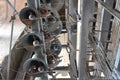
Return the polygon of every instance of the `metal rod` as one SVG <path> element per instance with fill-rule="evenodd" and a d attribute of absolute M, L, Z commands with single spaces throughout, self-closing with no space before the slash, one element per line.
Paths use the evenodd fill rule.
<path fill-rule="evenodd" d="M 12 20 L 12 26 L 11 30 L 10 43 L 9 51 L 8 62 L 7 75 L 7 80 L 10 80 L 10 70 L 11 58 L 11 54 L 12 46 L 13 34 L 14 24 L 14 20 Z"/>
<path fill-rule="evenodd" d="M 42 36 L 43 47 L 44 51 L 42 51 L 42 54 L 44 57 L 46 64 L 48 64 L 47 61 L 47 57 L 45 53 L 46 53 L 46 49 L 45 40 L 43 29 L 43 24 L 42 19 L 39 15 L 39 19 L 37 21 L 37 25 L 39 34 L 43 35 Z M 39 14 L 38 8 L 39 9 L 41 5 L 41 4 L 40 0 L 35 0 L 35 6 L 38 13 Z M 48 76 L 49 75 L 45 74 L 40 78 L 47 80 L 48 80 Z M 41 32 L 41 30 L 42 30 L 42 31 Z"/>
<path fill-rule="evenodd" d="M 120 21 L 120 12 L 118 12 L 118 11 L 107 6 L 103 1 L 99 0 L 94 0 L 99 3 L 111 14 L 115 17 Z"/>
<path fill-rule="evenodd" d="M 101 23 L 103 23 L 104 11 L 104 9 L 102 9 L 101 14 L 102 12 L 101 19 Z M 100 41 L 102 32 L 99 32 L 98 37 L 98 41 Z M 98 30 L 102 31 L 102 24 L 100 24 L 100 29 Z M 101 43 L 98 43 L 98 47 L 100 44 Z"/>
<path fill-rule="evenodd" d="M 9 0 L 6 0 L 6 1 L 16 14 L 18 13 L 16 9 L 11 3 Z"/>
<path fill-rule="evenodd" d="M 94 30 L 92 31 L 99 32 L 111 32 L 113 31 L 103 30 Z"/>
<path fill-rule="evenodd" d="M 11 60 L 12 52 L 11 54 L 12 49 L 12 45 L 13 37 L 14 23 L 14 19 L 11 19 L 12 21 L 11 33 L 10 38 L 10 43 L 9 50 L 8 61 L 7 74 L 7 80 L 10 80 L 10 70 Z M 15 5 L 16 7 L 16 0 L 14 0 L 14 4 L 13 8 L 14 6 L 13 17 L 16 11 L 15 7 L 16 9 Z M 9 4 L 11 3 L 7 0 L 9 3 Z"/>
<path fill-rule="evenodd" d="M 6 9 L 5 20 L 7 20 L 8 16 L 8 6 L 6 1 Z"/>
<path fill-rule="evenodd" d="M 52 70 L 55 71 L 69 71 L 69 66 L 63 66 L 59 67 L 59 66 L 54 69 Z"/>

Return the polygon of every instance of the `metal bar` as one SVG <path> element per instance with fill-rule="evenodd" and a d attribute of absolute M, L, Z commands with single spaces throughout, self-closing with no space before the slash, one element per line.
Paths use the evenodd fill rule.
<path fill-rule="evenodd" d="M 111 32 L 113 31 L 103 30 L 94 30 L 92 31 L 99 32 L 107 32 L 105 33 L 110 32 Z"/>
<path fill-rule="evenodd" d="M 10 43 L 9 51 L 8 62 L 7 75 L 7 80 L 10 80 L 10 70 L 11 58 L 12 45 L 13 38 L 13 34 L 14 24 L 14 20 L 12 20 L 12 26 L 11 30 Z"/>
<path fill-rule="evenodd" d="M 120 21 L 120 12 L 116 10 L 111 8 L 107 5 L 105 5 L 107 4 L 100 0 L 94 0 L 99 3 L 111 14 L 115 17 Z"/>
<path fill-rule="evenodd" d="M 9 0 L 6 0 L 6 1 L 16 14 L 18 13 L 16 9 L 11 3 Z"/>
<path fill-rule="evenodd" d="M 53 73 L 55 71 L 69 71 L 69 67 L 67 66 L 63 66 L 61 67 L 55 67 L 57 68 L 53 69 Z"/>
<path fill-rule="evenodd" d="M 10 70 L 11 60 L 12 52 L 11 54 L 12 49 L 12 45 L 13 37 L 14 23 L 14 19 L 11 19 L 12 23 L 11 31 L 10 40 L 9 53 L 8 57 L 8 61 L 7 74 L 7 80 L 10 80 Z M 13 13 L 13 17 L 15 17 L 15 15 L 14 15 L 16 12 L 16 0 L 14 0 L 14 7 L 13 5 L 14 8 Z M 7 1 L 8 1 L 9 0 L 7 0 Z M 9 4 L 10 4 L 10 3 L 9 2 Z"/>

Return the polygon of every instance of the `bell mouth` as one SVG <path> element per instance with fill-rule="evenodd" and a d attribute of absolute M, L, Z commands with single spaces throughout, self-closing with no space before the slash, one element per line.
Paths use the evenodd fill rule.
<path fill-rule="evenodd" d="M 37 14 L 35 10 L 29 7 L 25 7 L 27 8 L 23 8 L 20 12 L 19 17 L 23 24 L 24 23 L 26 25 L 32 25 L 35 21 L 37 17 Z M 32 16 L 31 18 L 29 17 Z"/>

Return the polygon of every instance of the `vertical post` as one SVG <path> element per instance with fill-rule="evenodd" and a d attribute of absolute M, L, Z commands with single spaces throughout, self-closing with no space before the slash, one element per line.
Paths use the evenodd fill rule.
<path fill-rule="evenodd" d="M 79 26 L 80 28 L 80 34 L 79 32 L 80 36 L 80 46 L 79 51 L 80 49 L 79 58 L 79 64 L 78 62 L 79 66 L 78 64 L 79 74 L 79 80 L 88 80 L 88 78 L 87 65 L 86 66 L 87 62 L 86 64 L 87 60 L 86 62 L 87 58 L 87 48 L 88 36 L 90 24 L 90 22 L 93 18 L 94 8 L 95 7 L 94 2 L 95 4 L 94 0 L 82 0 L 81 4 L 82 2 L 82 20 L 81 18 L 82 22 L 81 20 L 81 26 Z"/>

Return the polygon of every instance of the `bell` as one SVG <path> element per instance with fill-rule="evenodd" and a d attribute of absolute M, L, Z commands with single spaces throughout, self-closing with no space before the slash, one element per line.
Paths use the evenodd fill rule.
<path fill-rule="evenodd" d="M 25 62 L 23 66 L 23 68 L 26 72 L 28 74 L 32 76 L 36 76 L 36 77 L 40 76 L 45 73 L 46 73 L 47 67 L 48 66 L 46 66 L 44 61 L 40 59 L 35 58 L 31 59 L 33 58 L 29 59 L 26 61 Z"/>
<path fill-rule="evenodd" d="M 28 74 L 32 76 L 37 76 L 35 77 L 40 76 L 41 76 L 47 73 L 46 71 L 48 70 L 46 62 L 47 61 L 42 58 L 45 57 L 41 55 L 40 57 L 38 53 L 39 52 L 33 51 L 33 54 L 30 59 L 26 60 L 24 64 L 23 63 L 23 68 L 26 72 Z"/>
<path fill-rule="evenodd" d="M 57 57 L 60 53 L 62 48 L 62 46 L 59 40 L 57 39 L 53 39 L 55 40 L 51 41 L 50 48 L 51 53 L 53 53 L 53 55 L 57 55 Z"/>
<path fill-rule="evenodd" d="M 25 49 L 29 50 L 33 50 L 40 46 L 42 42 L 41 37 L 38 33 L 30 33 L 26 34 L 24 37 L 23 35 L 22 41 L 22 45 Z"/>
<path fill-rule="evenodd" d="M 23 8 L 20 12 L 19 17 L 22 22 L 26 25 L 32 25 L 35 21 L 37 17 L 37 13 L 36 13 L 35 9 L 33 9 L 29 7 L 27 7 Z"/>
<path fill-rule="evenodd" d="M 60 17 L 57 11 L 53 10 L 52 9 L 50 15 L 46 17 L 47 21 L 47 26 L 46 26 L 49 32 L 53 34 L 55 36 L 56 36 L 61 33 L 63 26 L 62 21 L 61 23 Z"/>

